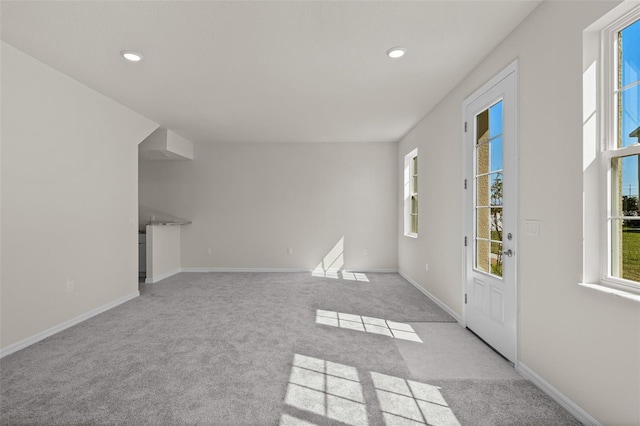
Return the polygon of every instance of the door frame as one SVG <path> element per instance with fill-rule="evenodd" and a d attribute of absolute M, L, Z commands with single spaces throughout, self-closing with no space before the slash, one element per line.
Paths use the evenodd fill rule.
<path fill-rule="evenodd" d="M 516 189 L 513 204 L 513 212 L 515 219 L 515 233 L 517 237 L 515 243 L 514 279 L 515 299 L 515 353 L 514 366 L 518 371 L 520 346 L 519 317 L 520 311 L 519 284 L 520 228 L 519 208 L 520 202 L 519 187 L 519 95 L 518 58 L 508 65 L 464 100 L 462 104 L 461 118 L 462 162 L 462 182 L 467 182 L 467 189 L 463 183 L 461 191 L 463 212 L 462 221 L 463 239 L 467 237 L 468 245 L 473 244 L 473 229 L 467 227 L 469 210 L 467 191 L 473 190 L 473 177 L 470 170 L 466 170 L 469 157 L 474 152 L 468 152 L 467 135 L 465 128 L 467 107 L 507 77 L 513 73 L 516 80 L 514 94 L 515 99 L 514 124 L 514 132 L 515 138 L 513 145 L 515 162 L 514 166 L 515 172 L 512 178 Z M 462 313 L 462 326 L 467 328 L 466 289 L 468 275 L 467 266 L 467 257 L 470 253 L 463 241 L 462 246 Z"/>

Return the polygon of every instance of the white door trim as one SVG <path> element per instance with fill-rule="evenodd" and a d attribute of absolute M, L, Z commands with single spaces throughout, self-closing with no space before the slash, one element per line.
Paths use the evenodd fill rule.
<path fill-rule="evenodd" d="M 467 135 L 465 128 L 467 108 L 482 95 L 513 73 L 516 79 L 515 92 L 514 130 L 515 138 L 513 145 L 515 160 L 515 172 L 512 178 L 515 184 L 515 189 L 519 188 L 519 99 L 518 58 L 507 66 L 463 101 L 461 110 L 462 172 L 462 182 L 467 182 L 467 187 L 471 189 L 473 178 L 467 169 L 468 155 L 474 155 L 467 152 Z M 515 284 L 516 312 L 515 319 L 516 341 L 514 366 L 518 370 L 520 341 L 519 324 L 520 303 L 519 296 L 519 277 L 520 229 L 519 208 L 520 202 L 519 191 L 516 190 L 513 206 L 513 212 L 515 219 L 515 230 L 516 234 L 515 249 L 516 255 L 514 264 L 515 270 Z M 468 251 L 463 242 L 461 246 L 462 254 L 462 280 L 461 284 L 462 292 L 462 323 L 465 328 L 467 324 L 467 312 L 465 300 L 467 280 L 467 255 Z M 473 240 L 473 230 L 468 230 L 467 217 L 468 212 L 467 191 L 463 184 L 461 191 L 463 213 L 462 220 L 463 240 L 465 237 L 470 245 Z"/>

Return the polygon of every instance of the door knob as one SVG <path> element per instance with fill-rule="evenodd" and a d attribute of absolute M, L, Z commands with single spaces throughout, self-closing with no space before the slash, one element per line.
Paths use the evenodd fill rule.
<path fill-rule="evenodd" d="M 512 257 L 513 255 L 513 251 L 510 249 L 509 249 L 505 251 L 504 250 L 503 254 L 509 257 Z"/>

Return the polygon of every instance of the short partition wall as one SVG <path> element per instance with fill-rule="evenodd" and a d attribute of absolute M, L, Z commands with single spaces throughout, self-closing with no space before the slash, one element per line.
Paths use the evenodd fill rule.
<path fill-rule="evenodd" d="M 147 242 L 146 246 L 147 274 L 146 283 L 154 283 L 173 275 L 181 271 L 180 225 L 146 225 Z"/>

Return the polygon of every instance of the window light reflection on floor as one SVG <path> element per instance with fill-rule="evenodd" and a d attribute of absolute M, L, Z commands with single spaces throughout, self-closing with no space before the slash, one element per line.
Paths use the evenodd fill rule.
<path fill-rule="evenodd" d="M 305 421 L 289 415 L 284 413 L 281 417 L 280 421 L 279 426 L 317 426 L 316 424 Z"/>
<path fill-rule="evenodd" d="M 370 282 L 366 274 L 362 273 L 351 272 L 334 270 L 324 270 L 316 268 L 312 273 L 312 276 L 316 277 L 336 279 L 341 279 L 349 281 Z"/>
<path fill-rule="evenodd" d="M 353 367 L 295 353 L 285 397 L 285 403 L 295 409 L 308 412 L 313 416 L 320 416 L 349 425 L 368 425 L 368 419 L 365 399 L 357 369 Z M 440 387 L 370 371 L 371 381 L 374 387 L 382 416 L 386 425 L 420 425 L 461 426 L 441 393 Z M 317 426 L 313 423 L 283 412 L 278 426 Z"/>
<path fill-rule="evenodd" d="M 423 343 L 419 336 L 415 332 L 411 325 L 377 318 L 317 309 L 316 312 L 316 323 L 331 326 L 372 333 Z"/>
<path fill-rule="evenodd" d="M 365 274 L 364 273 L 360 273 L 343 271 L 341 272 L 343 280 L 358 281 L 365 282 L 369 282 L 369 280 Z"/>
<path fill-rule="evenodd" d="M 440 392 L 440 388 L 430 385 L 387 375 L 371 372 L 371 375 L 386 425 L 399 424 L 408 424 L 412 421 L 424 425 L 461 426 Z"/>
<path fill-rule="evenodd" d="M 285 403 L 293 407 L 335 420 L 350 425 L 368 425 L 368 421 L 362 389 L 356 368 L 316 358 L 295 354 L 285 398 Z M 302 424 L 294 422 L 295 418 L 288 416 L 284 420 L 294 424 Z M 281 418 L 281 425 L 285 424 Z"/>

